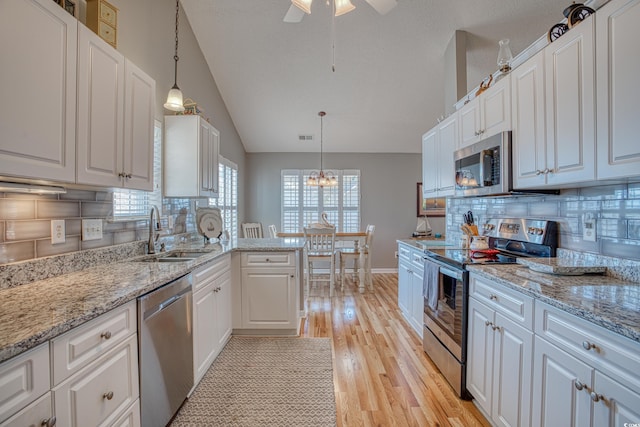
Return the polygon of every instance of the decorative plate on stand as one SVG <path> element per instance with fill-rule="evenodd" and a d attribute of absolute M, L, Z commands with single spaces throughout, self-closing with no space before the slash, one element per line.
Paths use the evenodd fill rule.
<path fill-rule="evenodd" d="M 219 238 L 223 230 L 221 212 L 219 208 L 196 208 L 196 222 L 198 233 L 209 239 L 215 238 Z"/>

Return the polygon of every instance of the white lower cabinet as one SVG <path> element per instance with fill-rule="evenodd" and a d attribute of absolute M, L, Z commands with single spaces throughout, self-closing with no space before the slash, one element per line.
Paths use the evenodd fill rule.
<path fill-rule="evenodd" d="M 194 271 L 193 316 L 194 360 L 194 388 L 202 378 L 231 336 L 231 287 L 230 256 L 226 255 L 209 265 L 204 266 Z"/>
<path fill-rule="evenodd" d="M 239 294 L 236 294 L 235 307 L 238 303 L 241 309 L 233 328 L 248 330 L 289 330 L 297 332 L 298 310 L 298 304 L 300 281 L 295 252 L 242 252 L 240 256 L 240 277 L 241 285 Z"/>
<path fill-rule="evenodd" d="M 587 426 L 610 427 L 632 425 L 640 420 L 640 394 L 637 387 L 640 382 L 640 344 L 617 335 L 587 321 L 536 300 L 536 346 L 534 358 L 534 373 L 532 418 L 533 426 Z"/>
<path fill-rule="evenodd" d="M 96 426 L 109 426 L 125 412 L 138 398 L 139 393 L 137 335 L 133 335 L 124 342 L 72 376 L 67 380 L 53 389 L 55 412 L 59 425 L 73 427 Z"/>
<path fill-rule="evenodd" d="M 26 426 L 33 427 L 52 427 L 57 424 L 57 419 L 53 414 L 52 399 L 51 392 L 48 391 L 47 393 L 5 421 L 0 423 L 0 427 L 9 427 L 13 426 L 18 427 L 22 427 Z"/>
<path fill-rule="evenodd" d="M 403 315 L 409 324 L 421 338 L 423 334 L 423 319 L 424 307 L 423 286 L 424 268 L 422 256 L 422 251 L 405 244 L 399 243 L 398 250 L 399 255 L 398 292 L 398 303 Z"/>
<path fill-rule="evenodd" d="M 491 293 L 486 303 L 482 292 L 490 283 L 472 276 L 469 305 L 467 388 L 475 399 L 476 404 L 496 426 L 529 426 L 530 414 L 533 346 L 532 317 L 519 318 L 512 314 L 513 308 L 533 304 L 531 298 L 514 291 L 503 290 L 499 293 Z"/>

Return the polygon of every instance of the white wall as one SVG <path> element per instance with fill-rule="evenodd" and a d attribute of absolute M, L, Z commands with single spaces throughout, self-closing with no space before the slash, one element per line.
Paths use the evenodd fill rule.
<path fill-rule="evenodd" d="M 393 253 L 397 250 L 396 239 L 409 237 L 417 225 L 416 208 L 416 184 L 421 181 L 421 154 L 338 154 L 324 153 L 324 168 L 343 169 L 359 169 L 361 173 L 361 225 L 375 224 L 373 268 L 394 268 L 398 265 Z M 280 179 L 282 169 L 311 169 L 319 167 L 319 154 L 299 153 L 247 153 L 247 190 L 245 194 L 246 221 L 260 221 L 266 229 L 269 224 L 275 224 L 280 230 L 281 218 L 281 202 Z M 430 222 L 435 232 L 444 233 L 444 218 L 431 218 Z"/>

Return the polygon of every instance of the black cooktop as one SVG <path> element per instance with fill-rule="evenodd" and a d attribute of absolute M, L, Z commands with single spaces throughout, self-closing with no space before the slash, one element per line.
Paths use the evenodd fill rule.
<path fill-rule="evenodd" d="M 445 263 L 459 267 L 463 267 L 467 265 L 480 264 L 515 264 L 517 257 L 511 254 L 504 253 L 488 254 L 478 251 L 472 251 L 468 249 L 454 248 L 430 248 L 425 250 L 425 254 L 430 257 Z"/>

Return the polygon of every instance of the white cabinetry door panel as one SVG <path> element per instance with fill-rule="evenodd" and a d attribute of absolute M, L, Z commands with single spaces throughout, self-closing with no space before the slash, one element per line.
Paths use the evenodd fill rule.
<path fill-rule="evenodd" d="M 422 144 L 423 186 L 423 194 L 425 197 L 434 197 L 437 191 L 439 183 L 438 175 L 439 169 L 437 166 L 437 156 L 438 132 L 436 127 L 434 129 L 422 136 Z"/>
<path fill-rule="evenodd" d="M 549 427 L 558 426 L 575 427 L 590 426 L 590 409 L 591 403 L 589 391 L 593 382 L 593 369 L 584 363 L 573 357 L 544 340 L 536 336 L 535 341 L 533 386 L 532 399 L 532 426 Z"/>
<path fill-rule="evenodd" d="M 547 184 L 561 184 L 567 182 L 589 181 L 595 178 L 595 64 L 594 17 L 591 16 L 560 38 L 545 48 L 546 83 L 547 167 L 551 170 L 547 175 Z"/>
<path fill-rule="evenodd" d="M 126 413 L 122 416 L 114 423 L 112 427 L 141 427 L 139 398 L 137 399 L 132 406 L 128 409 Z"/>
<path fill-rule="evenodd" d="M 0 2 L 0 51 L 3 57 L 0 90 L 7 102 L 0 103 L 0 133 L 2 140 L 0 151 L 0 170 L 3 175 L 71 182 L 75 182 L 76 136 L 76 90 L 77 20 L 51 0 L 19 0 Z"/>
<path fill-rule="evenodd" d="M 449 195 L 453 195 L 455 184 L 455 167 L 453 159 L 453 154 L 457 147 L 457 134 L 458 130 L 457 115 L 452 115 L 439 124 L 439 133 L 440 135 L 438 149 L 439 181 L 438 197 Z"/>
<path fill-rule="evenodd" d="M 424 332 L 423 327 L 424 320 L 423 316 L 424 310 L 423 283 L 424 274 L 423 269 L 419 269 L 414 267 L 412 271 L 411 280 L 411 323 L 414 329 L 421 338 Z"/>
<path fill-rule="evenodd" d="M 213 361 L 215 357 L 215 350 L 217 343 L 217 338 L 215 334 L 216 322 L 216 287 L 215 283 L 211 283 L 204 288 L 193 294 L 194 324 L 194 385 L 198 382 L 206 372 Z"/>
<path fill-rule="evenodd" d="M 596 21 L 597 83 L 597 102 L 598 156 L 597 173 L 598 179 L 621 178 L 640 175 L 640 145 L 637 140 L 640 133 L 640 120 L 638 120 L 638 101 L 640 97 L 640 85 L 636 82 L 640 71 L 640 57 L 638 53 L 638 40 L 640 36 L 640 0 L 612 0 L 598 10 Z"/>
<path fill-rule="evenodd" d="M 468 353 L 467 388 L 473 396 L 478 406 L 482 408 L 487 415 L 491 414 L 492 397 L 494 333 L 490 325 L 492 323 L 494 312 L 483 304 L 478 302 L 474 298 L 469 298 L 469 308 Z"/>
<path fill-rule="evenodd" d="M 85 368 L 54 389 L 55 414 L 58 419 L 59 425 L 73 427 L 96 426 L 107 426 L 114 422 L 138 397 L 139 393 L 137 335 L 132 335 L 129 339 L 100 359 Z"/>
<path fill-rule="evenodd" d="M 538 187 L 544 184 L 545 176 L 537 172 L 545 169 L 546 159 L 545 108 L 544 51 L 541 51 L 511 72 L 512 95 L 513 153 L 513 180 L 514 188 L 525 188 Z"/>
<path fill-rule="evenodd" d="M 123 161 L 124 82 L 124 56 L 114 49 L 86 27 L 79 25 L 78 60 L 78 183 L 119 187 L 122 183 Z"/>
<path fill-rule="evenodd" d="M 531 374 L 533 346 L 533 333 L 516 324 L 498 313 L 495 317 L 495 336 L 494 353 L 492 411 L 493 420 L 500 426 L 524 427 L 529 425 L 529 416 L 531 393 Z"/>
<path fill-rule="evenodd" d="M 402 312 L 404 316 L 408 318 L 410 310 L 409 309 L 411 302 L 411 292 L 410 288 L 411 282 L 411 276 L 410 265 L 408 261 L 402 259 L 399 261 L 398 284 L 398 305 Z"/>
<path fill-rule="evenodd" d="M 481 95 L 481 120 L 482 128 L 481 139 L 483 139 L 503 131 L 507 131 L 511 130 L 511 97 L 510 74 L 507 74 Z"/>
<path fill-rule="evenodd" d="M 50 384 L 49 344 L 45 343 L 0 365 L 0 421 L 4 420 L 49 390 Z"/>
<path fill-rule="evenodd" d="M 242 323 L 244 328 L 269 328 L 296 327 L 295 322 L 296 316 L 295 309 L 296 305 L 295 296 L 295 269 L 244 268 L 242 272 L 242 313 L 243 319 Z"/>
<path fill-rule="evenodd" d="M 4 422 L 0 422 L 0 427 L 50 427 L 54 421 L 51 392 L 47 392 L 47 393 Z"/>
<path fill-rule="evenodd" d="M 153 173 L 155 94 L 155 81 L 129 60 L 125 62 L 125 93 L 124 116 L 124 159 L 125 187 L 153 191 Z"/>
<path fill-rule="evenodd" d="M 592 425 L 600 427 L 614 427 L 638 425 L 640 418 L 640 395 L 637 387 L 633 390 L 627 388 L 596 370 L 594 385 L 591 395 L 594 407 L 593 410 L 594 417 Z"/>
<path fill-rule="evenodd" d="M 480 101 L 479 97 L 476 97 L 470 101 L 459 110 L 460 148 L 463 148 L 478 141 L 479 132 L 478 132 L 481 127 L 480 120 Z"/>
<path fill-rule="evenodd" d="M 231 272 L 227 271 L 219 280 L 217 283 L 218 290 L 216 300 L 216 311 L 217 315 L 215 324 L 217 341 L 216 345 L 217 351 L 217 355 L 230 338 L 232 330 L 232 314 L 231 309 L 232 303 L 231 286 Z"/>

